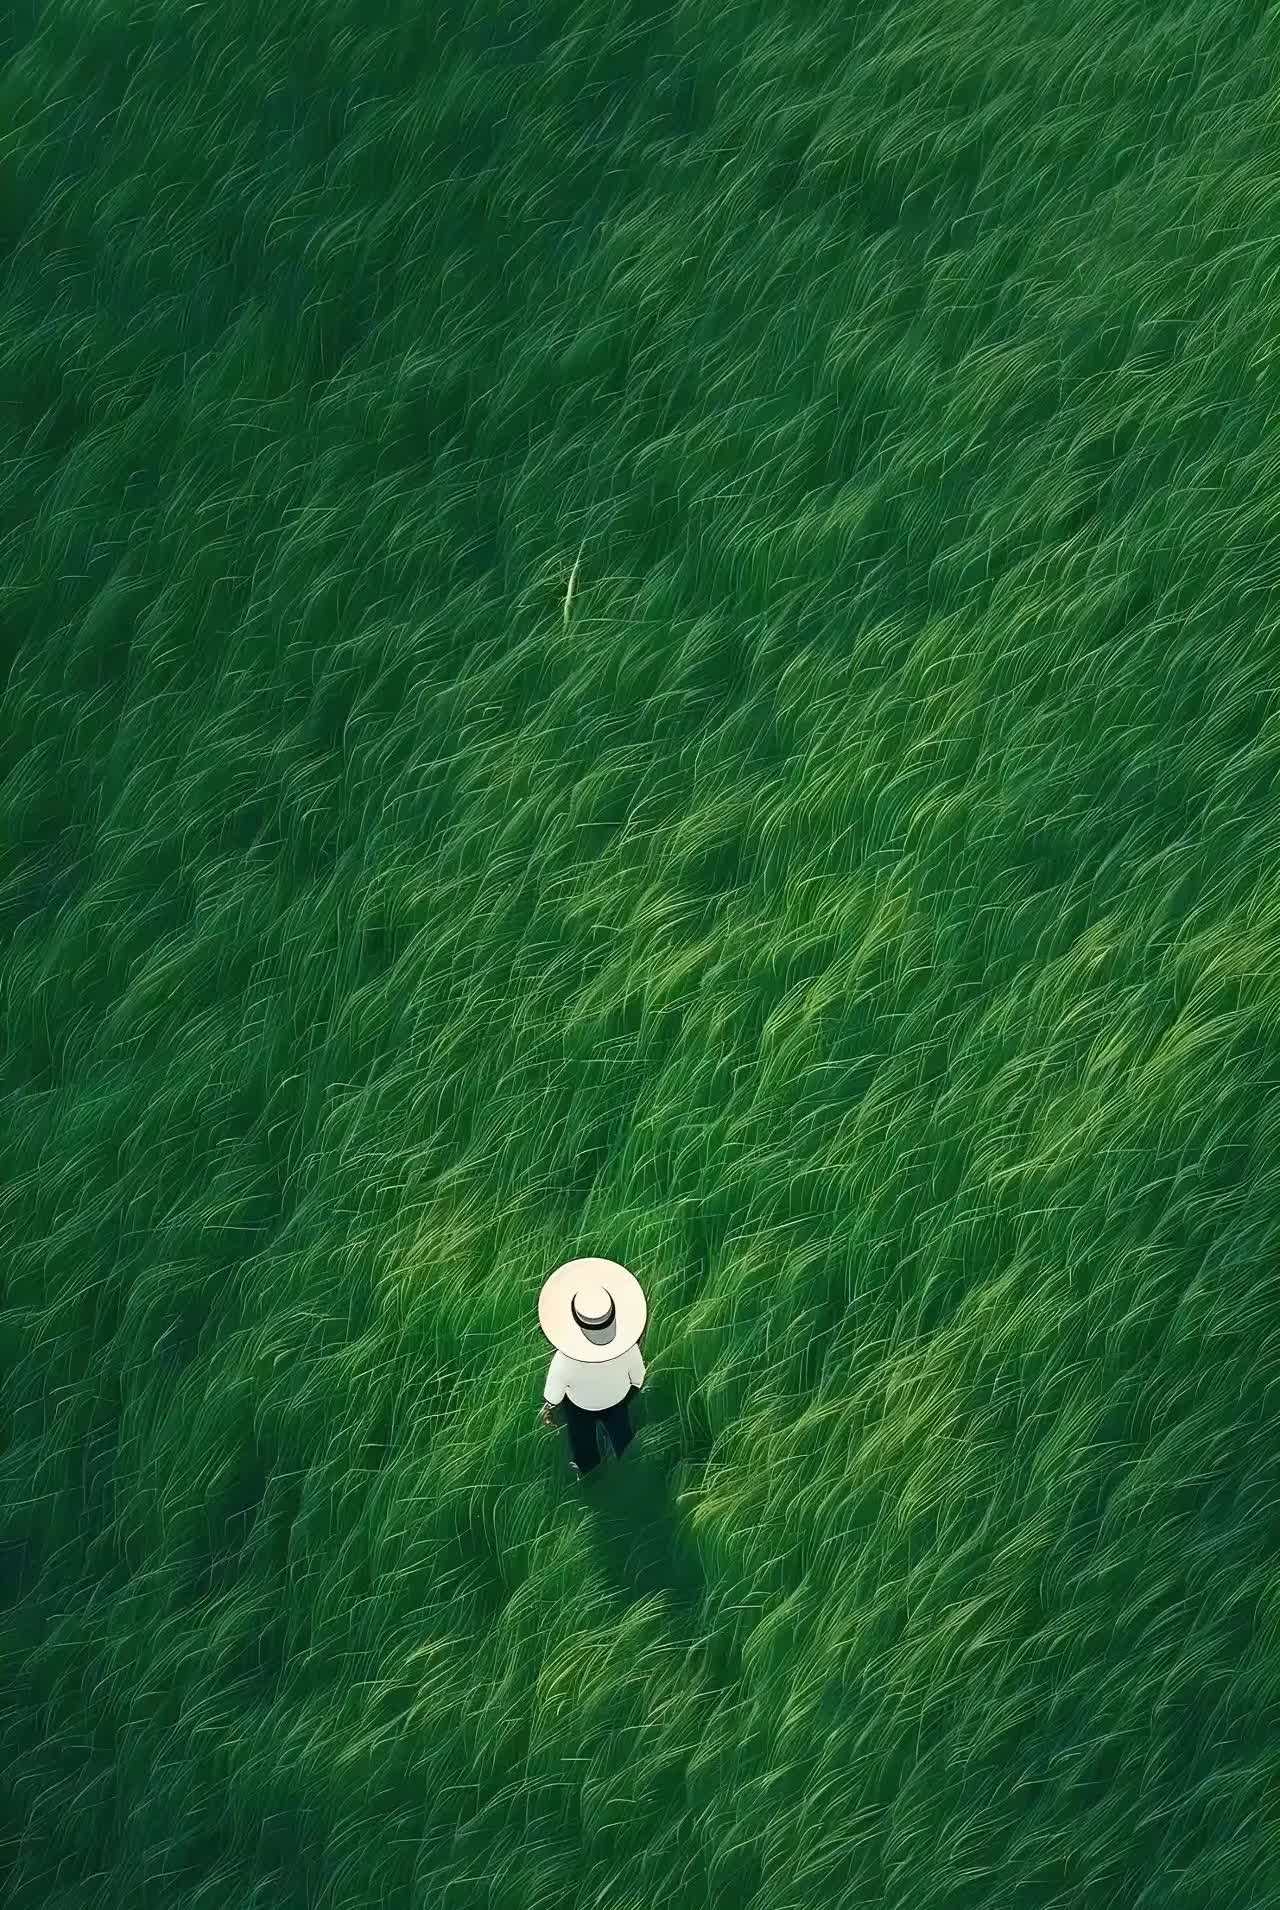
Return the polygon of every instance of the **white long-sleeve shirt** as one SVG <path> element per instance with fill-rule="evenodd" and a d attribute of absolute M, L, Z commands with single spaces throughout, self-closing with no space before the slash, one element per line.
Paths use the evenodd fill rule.
<path fill-rule="evenodd" d="M 554 1407 L 567 1397 L 575 1404 L 586 1410 L 603 1411 L 624 1399 L 632 1386 L 642 1387 L 646 1369 L 637 1344 L 623 1354 L 607 1361 L 583 1362 L 556 1351 L 549 1368 L 544 1393 L 545 1403 Z"/>

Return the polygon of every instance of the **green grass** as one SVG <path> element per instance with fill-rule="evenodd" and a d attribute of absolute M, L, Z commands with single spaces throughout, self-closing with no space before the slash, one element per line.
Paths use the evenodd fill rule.
<path fill-rule="evenodd" d="M 1280 874 L 1279 567 L 1280 21 L 1256 1 L 848 0 L 842 5 L 452 0 L 16 0 L 0 28 L 0 827 L 3 1482 L 0 1486 L 0 1889 L 10 1909 L 833 1910 L 1271 1910 L 1280 1899 Z M 636 1455 L 575 1497 L 535 1412 L 547 1356 L 534 1311 L 542 1276 L 576 1251 L 625 1259 L 651 1295 Z"/>

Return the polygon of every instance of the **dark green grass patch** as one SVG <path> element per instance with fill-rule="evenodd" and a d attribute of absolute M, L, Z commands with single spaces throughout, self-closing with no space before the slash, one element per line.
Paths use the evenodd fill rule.
<path fill-rule="evenodd" d="M 1280 1115 L 1280 888 L 1277 29 L 1262 5 L 531 5 L 43 0 L 0 22 L 0 1883 L 15 1910 L 401 1905 L 476 1910 L 854 1910 L 1267 1910 L 1277 1900 Z M 534 1416 L 545 1360 L 534 1305 L 543 1274 L 578 1250 L 625 1259 L 650 1292 L 649 1369 L 634 1452 L 579 1488 Z"/>

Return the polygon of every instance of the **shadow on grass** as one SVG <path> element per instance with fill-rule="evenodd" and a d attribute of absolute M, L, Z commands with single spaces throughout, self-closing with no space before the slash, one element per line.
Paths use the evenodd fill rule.
<path fill-rule="evenodd" d="M 648 1401 L 637 1410 L 633 1399 L 634 1439 L 619 1462 L 604 1441 L 605 1462 L 578 1487 L 587 1510 L 594 1548 L 609 1582 L 628 1599 L 663 1594 L 670 1600 L 677 1623 L 695 1632 L 705 1590 L 701 1565 L 676 1502 L 679 1454 L 671 1447 L 676 1420 L 652 1412 Z"/>

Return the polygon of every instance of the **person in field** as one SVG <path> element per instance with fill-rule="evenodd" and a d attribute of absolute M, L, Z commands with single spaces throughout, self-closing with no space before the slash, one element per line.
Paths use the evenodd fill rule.
<path fill-rule="evenodd" d="M 540 1328 L 554 1350 L 547 1375 L 540 1417 L 545 1425 L 554 1427 L 556 1407 L 564 1405 L 571 1455 L 570 1470 L 580 1478 L 600 1464 L 598 1429 L 603 1425 L 616 1456 L 620 1458 L 633 1437 L 628 1408 L 630 1393 L 643 1387 L 646 1369 L 638 1345 L 647 1321 L 647 1304 L 638 1280 L 625 1267 L 604 1258 L 590 1257 L 567 1261 L 549 1276 L 541 1289 L 538 1306 Z"/>

